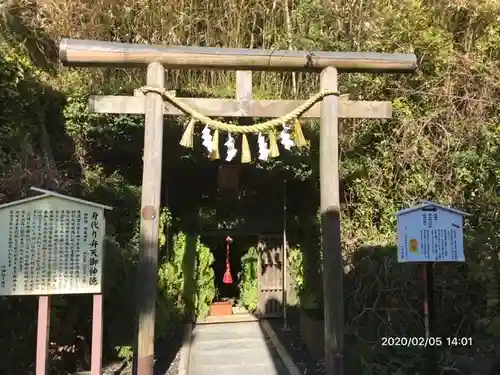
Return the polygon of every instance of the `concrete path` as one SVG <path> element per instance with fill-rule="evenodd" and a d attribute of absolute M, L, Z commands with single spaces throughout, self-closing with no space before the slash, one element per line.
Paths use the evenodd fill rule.
<path fill-rule="evenodd" d="M 286 368 L 281 361 L 267 335 L 262 331 L 259 322 L 239 322 L 237 323 L 203 324 L 196 325 L 193 331 L 188 375 L 289 375 Z"/>

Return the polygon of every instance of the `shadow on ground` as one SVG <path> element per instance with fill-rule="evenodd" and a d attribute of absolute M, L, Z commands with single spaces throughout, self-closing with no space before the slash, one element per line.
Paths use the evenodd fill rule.
<path fill-rule="evenodd" d="M 287 306 L 286 311 L 286 320 L 283 318 L 271 318 L 267 320 L 277 337 L 279 341 L 302 374 L 323 374 L 323 366 L 322 355 L 318 358 L 314 356 L 314 352 L 310 353 L 306 345 L 301 338 L 301 331 L 300 318 L 301 312 L 298 306 Z M 315 339 L 311 341 L 316 347 L 323 347 L 322 338 L 323 334 L 322 330 L 318 331 L 313 329 L 315 327 L 309 327 L 308 335 Z M 275 309 L 277 303 L 282 310 L 283 304 L 276 300 L 265 302 Z"/>
<path fill-rule="evenodd" d="M 154 368 L 154 375 L 176 375 L 179 368 L 181 358 L 180 357 L 180 352 L 182 347 L 187 344 L 185 332 L 186 332 L 186 326 L 180 326 L 170 337 L 159 340 L 155 346 L 155 352 L 158 353 Z M 195 339 L 195 335 L 191 335 L 191 340 Z"/>

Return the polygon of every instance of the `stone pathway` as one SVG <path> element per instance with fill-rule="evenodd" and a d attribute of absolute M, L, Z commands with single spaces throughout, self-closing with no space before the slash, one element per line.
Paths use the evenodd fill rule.
<path fill-rule="evenodd" d="M 188 375 L 289 375 L 287 370 L 281 361 L 268 337 L 261 329 L 259 322 L 238 322 L 236 323 L 204 324 L 196 325 L 193 332 Z"/>

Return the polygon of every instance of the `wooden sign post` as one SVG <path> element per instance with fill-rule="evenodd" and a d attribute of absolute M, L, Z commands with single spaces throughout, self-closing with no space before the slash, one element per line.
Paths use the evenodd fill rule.
<path fill-rule="evenodd" d="M 427 352 L 426 375 L 432 375 L 439 373 L 438 358 L 439 347 L 445 344 L 436 332 L 435 319 L 436 315 L 434 299 L 434 281 L 433 265 L 437 262 L 465 262 L 463 239 L 463 217 L 470 214 L 428 201 L 424 201 L 420 204 L 397 212 L 397 229 L 398 263 L 417 263 L 422 265 L 422 279 L 425 287 L 423 308 L 424 312 L 424 326 L 425 338 L 428 342 L 424 345 Z"/>
<path fill-rule="evenodd" d="M 38 296 L 38 317 L 37 334 L 36 375 L 48 375 L 47 357 L 49 348 L 50 312 L 51 295 L 80 294 L 93 294 L 92 341 L 91 375 L 101 375 L 102 339 L 102 287 L 103 243 L 105 231 L 104 210 L 112 210 L 110 207 L 36 188 L 31 189 L 44 194 L 0 205 L 0 227 L 4 229 L 4 236 L 0 236 L 0 248 L 4 249 L 0 254 L 0 296 Z"/>
<path fill-rule="evenodd" d="M 180 46 L 170 47 L 81 40 L 64 39 L 59 43 L 60 58 L 63 64 L 77 66 L 148 67 L 148 86 L 163 87 L 158 71 L 160 64 L 166 69 L 188 69 L 197 68 L 212 69 L 272 71 L 305 71 L 321 73 L 321 90 L 337 90 L 337 71 L 352 72 L 408 72 L 416 70 L 416 56 L 411 54 L 287 51 L 186 47 Z M 342 283 L 343 273 L 340 231 L 338 118 L 391 118 L 391 102 L 379 102 L 339 100 L 337 96 L 328 96 L 303 114 L 301 118 L 321 118 L 320 163 L 321 206 L 323 237 L 323 251 L 325 323 L 325 369 L 327 375 L 342 375 L 342 361 L 344 328 Z M 90 109 L 96 113 L 146 114 L 145 134 L 140 253 L 137 306 L 139 317 L 137 375 L 152 375 L 153 366 L 155 289 L 158 239 L 157 241 L 159 200 L 153 197 L 160 191 L 161 178 L 158 174 L 161 170 L 161 133 L 158 129 L 161 115 L 186 115 L 179 107 L 168 102 L 160 104 L 162 98 L 159 94 L 150 92 L 145 96 L 95 96 L 90 99 Z M 284 116 L 303 104 L 304 100 L 251 100 L 251 84 L 248 73 L 239 72 L 238 79 L 237 99 L 178 98 L 180 102 L 209 117 L 274 118 Z M 151 140 L 149 134 L 155 134 L 156 141 Z"/>

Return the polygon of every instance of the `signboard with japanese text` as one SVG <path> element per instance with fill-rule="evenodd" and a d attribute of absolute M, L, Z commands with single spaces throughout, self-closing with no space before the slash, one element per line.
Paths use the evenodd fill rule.
<path fill-rule="evenodd" d="M 426 202 L 425 204 L 397 212 L 397 230 L 398 262 L 465 262 L 463 240 L 463 217 L 464 213 L 430 202 Z"/>
<path fill-rule="evenodd" d="M 8 296 L 21 295 L 88 294 L 101 293 L 102 266 L 103 260 L 103 244 L 105 229 L 104 209 L 98 205 L 82 203 L 59 196 L 45 195 L 0 206 L 0 295 Z"/>

